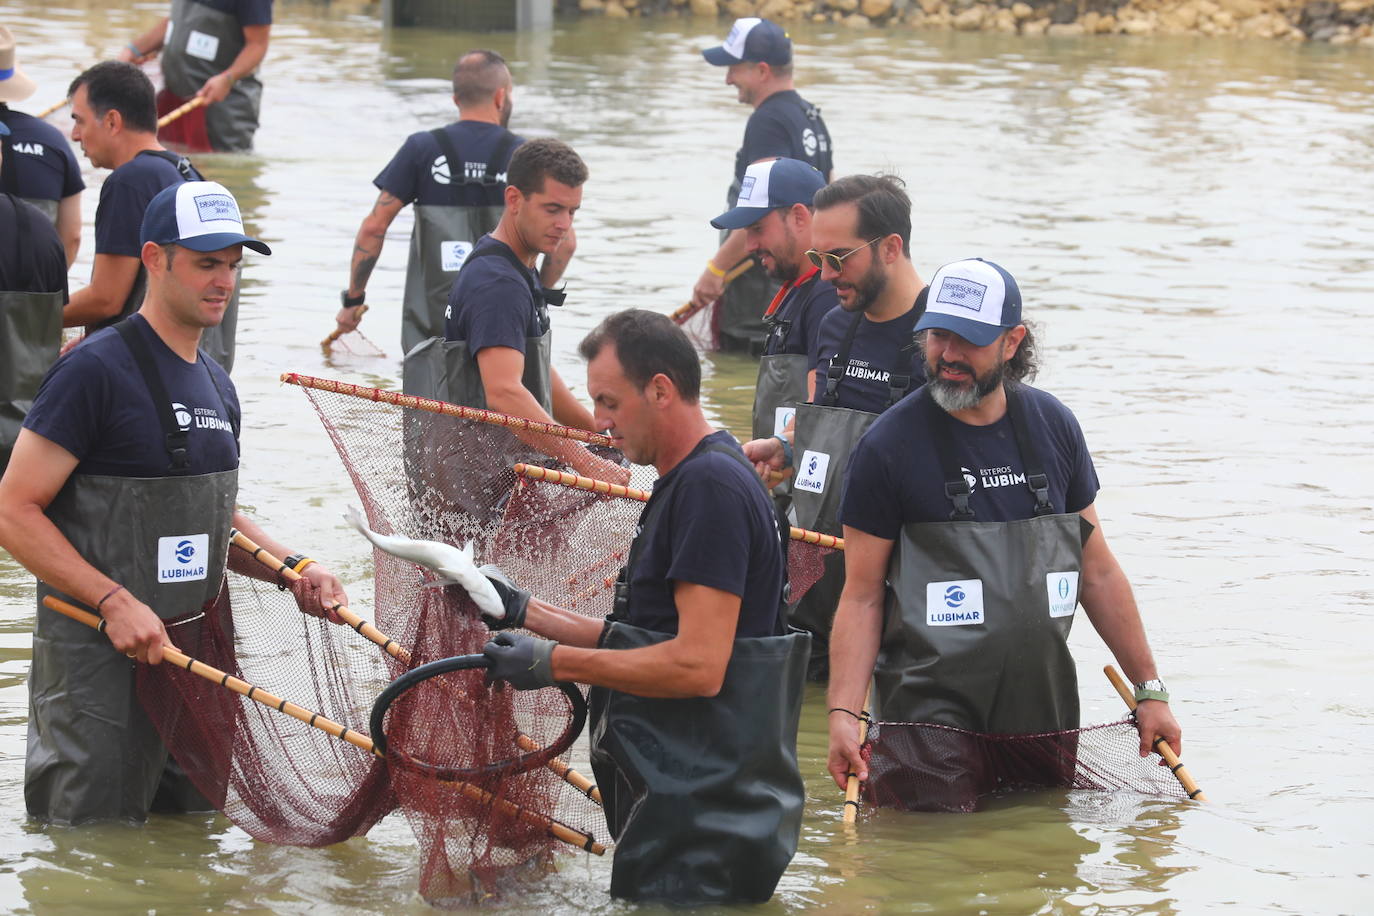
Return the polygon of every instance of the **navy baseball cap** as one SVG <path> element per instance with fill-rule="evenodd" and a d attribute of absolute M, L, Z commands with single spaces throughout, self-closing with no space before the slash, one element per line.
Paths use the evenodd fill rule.
<path fill-rule="evenodd" d="M 823 175 L 809 163 L 787 158 L 781 158 L 753 163 L 746 169 L 735 206 L 710 222 L 717 229 L 738 229 L 752 225 L 771 210 L 800 203 L 811 205 L 816 192 L 826 185 Z"/>
<path fill-rule="evenodd" d="M 782 66 L 792 63 L 792 45 L 789 37 L 782 27 L 768 20 L 755 17 L 737 19 L 722 45 L 703 50 L 702 54 L 709 63 L 718 66 L 729 66 L 744 61 L 763 62 L 776 66 Z"/>
<path fill-rule="evenodd" d="M 1012 276 L 998 264 L 979 258 L 972 258 L 946 264 L 939 269 L 930 283 L 926 309 L 916 326 L 916 331 L 937 328 L 953 332 L 976 346 L 986 346 L 992 343 L 1006 330 L 1021 324 L 1022 300 L 1018 285 Z"/>
<path fill-rule="evenodd" d="M 244 234 L 239 208 L 232 194 L 220 183 L 205 181 L 190 181 L 169 186 L 158 193 L 147 206 L 141 227 L 140 243 L 175 244 L 199 252 L 217 251 L 239 243 L 262 254 L 271 255 L 271 249 L 267 245 Z"/>

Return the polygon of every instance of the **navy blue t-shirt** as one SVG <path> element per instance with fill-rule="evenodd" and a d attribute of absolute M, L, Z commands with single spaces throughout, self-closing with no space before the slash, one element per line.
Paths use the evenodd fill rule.
<path fill-rule="evenodd" d="M 137 257 L 141 255 L 140 231 L 144 214 L 149 203 L 162 189 L 185 180 L 175 164 L 160 155 L 144 152 L 111 172 L 102 185 L 95 220 L 95 253 Z"/>
<path fill-rule="evenodd" d="M 443 128 L 462 163 L 462 169 L 455 172 L 430 130 L 413 133 L 372 183 L 380 190 L 385 190 L 406 204 L 465 206 L 503 206 L 507 165 L 514 150 L 525 139 L 496 124 L 468 120 L 451 123 Z M 499 155 L 494 171 L 499 184 L 485 185 L 481 183 L 493 158 Z M 455 184 L 454 175 L 467 184 Z"/>
<path fill-rule="evenodd" d="M 747 122 L 743 142 L 736 159 L 735 182 L 742 182 L 746 168 L 756 161 L 769 158 L 791 158 L 809 163 L 828 178 L 833 168 L 833 153 L 830 136 L 818 109 L 800 97 L 796 90 L 786 90 L 769 95 L 751 114 Z"/>
<path fill-rule="evenodd" d="M 3 161 L 0 165 L 0 192 L 8 192 L 29 200 L 59 201 L 83 190 L 85 186 L 78 161 L 71 146 L 59 130 L 51 124 L 22 112 L 13 111 L 0 104 L 0 120 L 10 128 L 12 135 L 4 139 Z"/>
<path fill-rule="evenodd" d="M 714 443 L 738 451 L 739 444 L 728 432 L 718 431 L 704 438 L 682 462 L 655 482 L 653 493 L 641 515 L 641 525 L 658 503 L 667 500 L 651 528 L 639 532 L 640 549 L 630 576 L 631 600 L 627 623 L 658 632 L 677 634 L 678 614 L 673 595 L 676 581 L 706 586 L 740 596 L 742 604 L 735 638 L 779 635 L 778 612 L 784 573 L 776 518 L 771 501 L 746 463 L 708 448 Z"/>
<path fill-rule="evenodd" d="M 95 333 L 56 362 L 45 377 L 23 426 L 66 449 L 79 460 L 75 473 L 109 476 L 151 478 L 165 477 L 170 462 L 157 409 L 133 355 L 114 327 Z M 233 383 L 220 366 L 200 352 L 196 364 L 186 362 L 164 344 L 139 313 L 126 319 L 144 335 L 180 426 L 188 431 L 189 474 L 202 474 L 234 469 L 239 464 L 239 445 L 234 432 L 241 415 Z"/>
<path fill-rule="evenodd" d="M 449 298 L 445 327 L 447 341 L 465 341 L 474 358 L 481 349 L 495 346 L 512 348 L 525 353 L 527 338 L 541 337 L 548 329 L 546 312 L 536 307 L 530 282 L 538 283 L 537 274 L 532 268 L 518 268 L 506 256 L 476 256 L 479 252 L 503 248 L 514 256 L 508 246 L 487 234 L 478 240 L 459 271 Z"/>
<path fill-rule="evenodd" d="M 41 211 L 16 197 L 0 193 L 0 291 L 31 292 L 63 292 L 63 301 L 67 302 L 67 265 L 65 251 L 53 225 Z M 20 248 L 19 222 L 21 213 L 27 217 L 27 234 L 24 240 L 24 248 Z"/>
<path fill-rule="evenodd" d="M 913 342 L 913 331 L 921 311 L 914 307 L 899 317 L 879 323 L 834 307 L 822 320 L 815 348 L 812 352 L 811 367 L 817 371 L 816 389 L 813 403 L 824 403 L 827 373 L 832 358 L 839 355 L 851 324 L 857 316 L 859 321 L 833 406 L 875 413 L 884 412 L 890 399 L 890 374 L 894 369 L 911 374 L 908 393 L 923 385 L 925 375 L 924 362 Z"/>
<path fill-rule="evenodd" d="M 241 26 L 268 25 L 272 22 L 272 0 L 192 0 L 190 1 L 235 16 Z"/>
<path fill-rule="evenodd" d="M 953 506 L 944 491 L 944 475 L 933 437 L 952 437 L 955 457 L 972 488 L 970 503 L 976 521 L 1001 522 L 1033 517 L 1035 500 L 1025 480 L 1025 465 L 1008 415 L 987 426 L 969 426 L 943 412 L 924 388 L 880 416 L 860 439 L 848 462 L 841 511 L 841 523 L 885 539 L 896 539 L 904 524 L 947 521 Z M 1093 504 L 1100 485 L 1082 430 L 1073 414 L 1050 393 L 1020 384 L 1022 409 L 1031 439 L 1050 483 L 1050 499 L 1056 513 L 1077 512 Z"/>
<path fill-rule="evenodd" d="M 801 283 L 790 290 L 776 312 L 778 332 L 769 334 L 765 341 L 764 355 L 795 354 L 810 356 L 816 348 L 823 318 L 839 304 L 834 285 L 820 278 L 817 270 Z"/>

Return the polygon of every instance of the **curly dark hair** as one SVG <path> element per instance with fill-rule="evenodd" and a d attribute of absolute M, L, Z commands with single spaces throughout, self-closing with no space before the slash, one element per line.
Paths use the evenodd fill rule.
<path fill-rule="evenodd" d="M 543 191 L 546 178 L 551 177 L 562 184 L 572 187 L 581 186 L 587 179 L 589 174 L 586 164 L 571 147 L 561 141 L 551 138 L 539 138 L 520 145 L 512 156 L 507 171 L 507 182 L 526 196 Z"/>

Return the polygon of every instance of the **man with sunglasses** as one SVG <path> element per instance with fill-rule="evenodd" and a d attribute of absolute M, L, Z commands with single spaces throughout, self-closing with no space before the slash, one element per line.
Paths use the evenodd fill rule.
<path fill-rule="evenodd" d="M 810 261 L 820 269 L 821 279 L 834 285 L 841 306 L 824 317 L 811 359 L 816 383 L 810 403 L 798 405 L 793 431 L 746 443 L 745 452 L 762 471 L 796 467 L 792 482 L 796 523 L 801 527 L 839 535 L 838 515 L 846 463 L 852 447 L 877 416 L 924 383 L 924 371 L 914 344 L 914 326 L 922 311 L 924 284 L 910 259 L 911 204 L 900 179 L 893 176 L 853 175 L 837 180 L 816 193 Z M 813 679 L 825 679 L 825 649 L 844 577 L 843 555 L 827 556 L 825 575 L 790 609 L 789 622 L 813 633 Z"/>
<path fill-rule="evenodd" d="M 736 88 L 739 102 L 752 106 L 741 147 L 736 154 L 733 180 L 727 195 L 727 206 L 732 205 L 743 188 L 747 166 L 768 159 L 787 157 L 811 164 L 828 181 L 833 170 L 832 143 L 819 109 L 801 97 L 793 86 L 793 46 L 784 28 L 763 18 L 738 18 L 722 45 L 701 52 L 710 65 L 726 68 L 725 83 Z M 722 348 L 758 350 L 766 334 L 760 312 L 776 287 L 763 271 L 751 269 L 725 287 L 724 276 L 748 255 L 746 234 L 737 229 L 723 230 L 720 247 L 708 261 L 693 290 L 692 304 L 705 308 L 720 299 Z"/>
<path fill-rule="evenodd" d="M 810 399 L 815 387 L 815 373 L 810 357 L 816 346 L 822 320 L 838 303 L 834 285 L 820 277 L 820 268 L 808 260 L 805 253 L 810 248 L 814 196 L 826 183 L 819 170 L 800 160 L 784 158 L 749 165 L 735 207 L 711 221 L 714 227 L 733 231 L 742 229 L 750 253 L 756 254 L 771 277 L 783 283 L 763 314 L 767 333 L 759 368 L 753 411 L 753 436 L 760 439 L 783 433 L 790 428 L 797 405 Z M 785 483 L 773 489 L 774 497 L 790 505 L 790 487 Z"/>

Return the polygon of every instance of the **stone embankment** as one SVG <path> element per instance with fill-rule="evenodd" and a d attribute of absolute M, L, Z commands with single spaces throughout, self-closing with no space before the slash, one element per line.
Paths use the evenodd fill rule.
<path fill-rule="evenodd" d="M 782 22 L 793 21 L 832 22 L 855 28 L 907 26 L 917 28 L 1000 31 L 1027 35 L 1152 34 L 1198 34 L 1366 45 L 1374 48 L 1374 0 L 556 0 L 560 14 L 598 14 L 613 18 L 662 15 L 728 19 L 756 15 Z"/>

